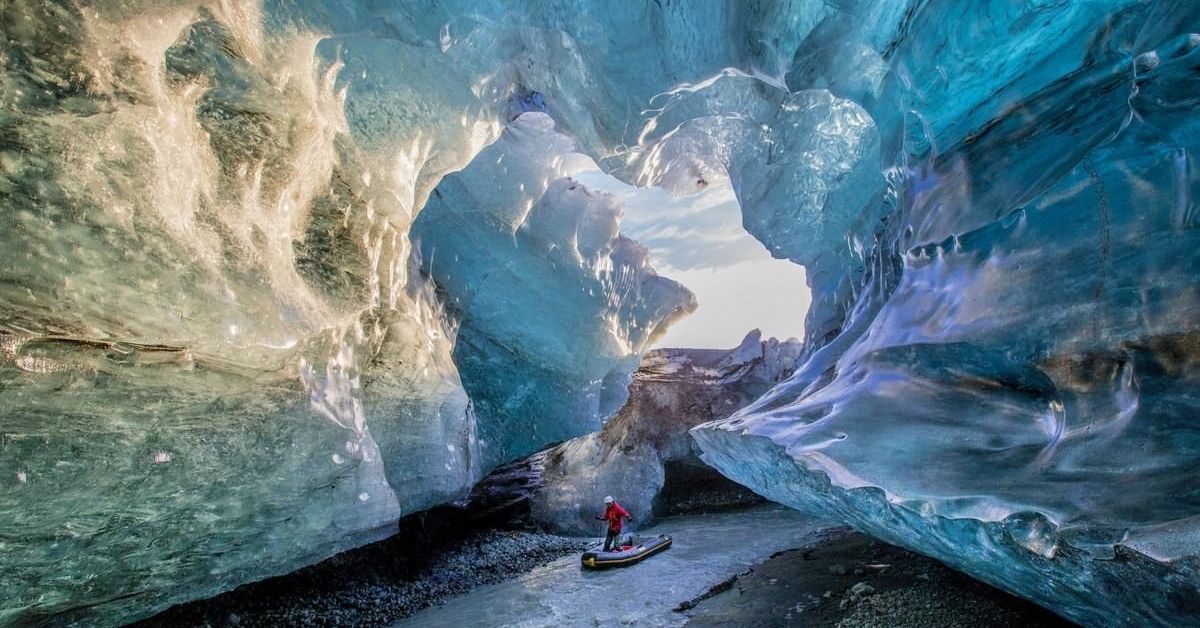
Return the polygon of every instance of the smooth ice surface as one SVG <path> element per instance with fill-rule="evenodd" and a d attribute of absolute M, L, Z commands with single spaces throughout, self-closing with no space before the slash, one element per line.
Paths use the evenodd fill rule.
<path fill-rule="evenodd" d="M 636 533 L 650 535 L 665 533 L 673 536 L 672 547 L 632 567 L 602 571 L 583 570 L 578 555 L 567 556 L 516 579 L 479 588 L 393 625 L 397 628 L 460 626 L 509 626 L 527 628 L 550 626 L 605 626 L 628 625 L 668 627 L 682 625 L 687 618 L 670 609 L 705 592 L 708 588 L 764 560 L 778 551 L 802 546 L 827 524 L 807 515 L 772 505 L 757 509 L 700 516 L 674 517 Z"/>

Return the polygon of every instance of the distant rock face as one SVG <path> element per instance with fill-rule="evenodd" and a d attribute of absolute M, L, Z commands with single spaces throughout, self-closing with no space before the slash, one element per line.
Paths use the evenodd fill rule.
<path fill-rule="evenodd" d="M 594 520 L 606 495 L 612 495 L 642 523 L 668 506 L 657 502 L 671 478 L 667 469 L 684 469 L 675 476 L 688 485 L 673 488 L 672 494 L 680 498 L 705 487 L 692 485 L 720 479 L 699 460 L 699 451 L 687 430 L 703 422 L 727 417 L 791 374 L 802 351 L 802 343 L 792 340 L 762 339 L 760 331 L 754 330 L 735 348 L 729 350 L 665 349 L 649 351 L 633 378 L 628 401 L 602 431 L 568 441 L 550 450 L 545 458 L 541 487 L 531 498 L 532 517 L 554 530 L 577 533 L 596 533 L 599 526 Z"/>

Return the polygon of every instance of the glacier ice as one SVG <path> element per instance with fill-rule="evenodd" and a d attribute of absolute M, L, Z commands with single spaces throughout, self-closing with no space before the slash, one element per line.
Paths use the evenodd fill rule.
<path fill-rule="evenodd" d="M 794 376 L 733 418 L 693 432 L 709 461 L 734 478 L 788 504 L 819 511 L 950 563 L 1086 624 L 1177 623 L 1196 613 L 1195 521 L 1197 339 L 1195 117 L 1199 8 L 1184 0 L 965 2 L 954 0 L 773 0 L 761 2 L 452 1 L 432 3 L 11 0 L 0 13 L 0 541 L 0 622 L 111 624 L 313 561 L 380 533 L 397 514 L 455 498 L 491 463 L 591 426 L 620 402 L 622 382 L 655 325 L 687 299 L 663 283 L 664 298 L 605 300 L 620 268 L 635 287 L 650 276 L 636 247 L 612 233 L 614 207 L 567 181 L 574 150 L 626 181 L 688 193 L 727 177 L 740 201 L 745 226 L 777 256 L 804 264 L 813 294 L 804 357 Z M 429 227 L 416 257 L 409 227 L 434 209 L 462 232 Z M 495 286 L 475 284 L 493 263 L 502 265 Z M 548 145 L 519 147 L 521 133 Z"/>
<path fill-rule="evenodd" d="M 575 143 L 556 131 L 552 117 L 533 110 L 521 114 L 507 126 L 500 139 L 480 153 L 467 169 L 445 176 L 413 224 L 412 237 L 420 249 L 423 269 L 432 277 L 458 322 L 454 357 L 475 408 L 482 456 L 489 465 L 512 460 L 557 442 L 595 430 L 625 402 L 629 381 L 648 342 L 673 320 L 695 309 L 695 297 L 680 285 L 653 272 L 644 247 L 619 234 L 620 200 L 610 194 L 593 191 L 569 175 L 588 163 L 574 152 Z"/>
<path fill-rule="evenodd" d="M 118 2 L 99 7 L 36 2 L 5 4 L 0 159 L 0 252 L 0 469 L 1 623 L 113 623 L 306 564 L 390 532 L 399 514 L 456 498 L 480 473 L 473 415 L 451 359 L 451 335 L 428 288 L 409 280 L 408 222 L 416 199 L 397 196 L 387 180 L 411 175 L 395 170 L 392 150 L 354 142 L 339 80 L 349 60 L 322 59 L 318 36 L 265 36 L 258 6 L 235 4 L 152 6 Z M 442 131 L 442 162 L 407 183 L 420 189 L 469 156 L 475 127 Z M 411 119 L 407 143 L 423 132 L 421 119 Z"/>
<path fill-rule="evenodd" d="M 1166 2 L 1116 2 L 1046 6 L 996 4 L 990 14 L 935 2 L 858 39 L 888 61 L 888 75 L 878 89 L 836 82 L 849 63 L 874 69 L 876 57 L 858 54 L 809 56 L 786 77 L 792 91 L 818 85 L 859 101 L 880 130 L 885 213 L 865 229 L 851 229 L 827 286 L 814 281 L 814 303 L 832 303 L 833 334 L 809 338 L 812 351 L 797 375 L 730 419 L 694 430 L 709 462 L 772 499 L 823 513 L 935 557 L 1088 625 L 1181 624 L 1197 612 L 1196 525 L 1200 505 L 1190 484 L 1200 457 L 1194 420 L 1197 342 L 1195 179 L 1190 152 L 1200 140 L 1194 116 L 1197 36 L 1195 6 Z M 829 34 L 855 29 L 827 26 Z"/>
<path fill-rule="evenodd" d="M 561 293 L 592 290 L 559 326 L 536 339 L 506 334 L 519 325 L 467 318 L 460 343 L 444 303 L 416 264 L 408 229 L 446 174 L 466 168 L 519 112 L 549 109 L 561 123 L 585 126 L 586 109 L 547 99 L 524 85 L 579 75 L 580 56 L 559 32 L 516 23 L 459 26 L 467 10 L 397 6 L 390 13 L 372 3 L 153 2 L 112 0 L 94 3 L 19 1 L 3 5 L 0 82 L 0 239 L 0 538 L 6 559 L 0 569 L 0 623 L 115 623 L 298 567 L 388 533 L 398 515 L 456 499 L 493 463 L 512 453 L 595 428 L 605 408 L 618 406 L 624 382 L 660 318 L 690 304 L 687 291 L 649 272 L 642 249 L 614 233 L 619 208 L 556 181 L 521 236 L 528 267 Z M 510 361 L 511 388 L 477 392 L 478 421 L 454 361 L 479 358 Z M 492 412 L 525 386 L 558 403 L 553 416 Z M 535 339 L 522 357 L 489 350 Z M 576 339 L 587 334 L 610 351 L 591 360 L 593 347 Z M 528 293 L 527 303 L 549 305 L 554 294 Z M 486 382 L 486 373 L 466 368 L 468 383 Z M 572 217 L 587 223 L 574 235 L 563 231 Z M 515 192 L 509 209 L 520 209 L 527 197 Z M 543 113 L 513 123 L 512 135 Z M 530 183 L 550 174 L 529 171 Z"/>

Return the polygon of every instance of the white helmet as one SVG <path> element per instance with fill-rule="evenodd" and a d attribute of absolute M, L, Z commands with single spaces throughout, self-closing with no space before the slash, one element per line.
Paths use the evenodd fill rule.
<path fill-rule="evenodd" d="M 607 504 L 612 504 L 614 501 L 613 497 L 607 495 L 604 499 L 604 503 Z"/>

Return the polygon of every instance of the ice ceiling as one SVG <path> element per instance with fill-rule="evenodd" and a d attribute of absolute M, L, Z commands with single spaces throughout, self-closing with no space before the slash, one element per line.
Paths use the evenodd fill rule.
<path fill-rule="evenodd" d="M 745 228 L 773 254 L 803 266 L 814 298 L 806 320 L 806 362 L 794 377 L 730 420 L 694 431 L 711 465 L 775 500 L 821 513 L 936 557 L 1086 624 L 1178 622 L 1196 613 L 1200 354 L 1196 167 L 1200 5 L 1164 0 L 623 2 L 97 1 L 12 0 L 0 8 L 0 542 L 0 623 L 112 624 L 309 563 L 387 532 L 396 515 L 453 499 L 492 465 L 595 427 L 622 403 L 629 375 L 655 335 L 696 306 L 691 292 L 650 268 L 645 247 L 620 233 L 620 200 L 580 184 L 569 155 L 582 152 L 623 181 L 685 195 L 719 182 L 733 186 Z"/>

